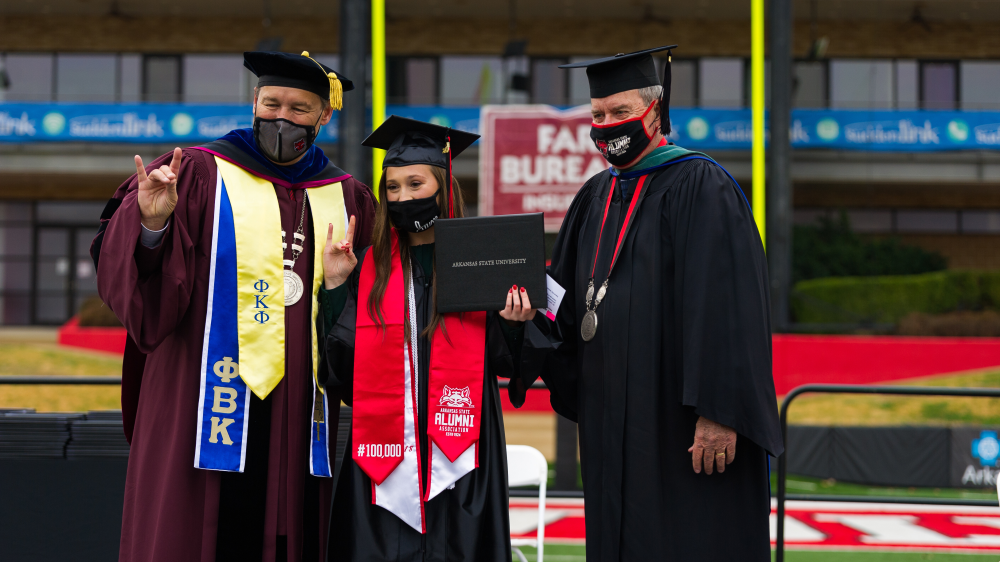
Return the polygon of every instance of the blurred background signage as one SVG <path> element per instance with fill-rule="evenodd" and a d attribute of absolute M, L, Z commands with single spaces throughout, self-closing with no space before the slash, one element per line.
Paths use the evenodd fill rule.
<path fill-rule="evenodd" d="M 5 103 L 0 106 L 0 142 L 92 141 L 107 142 L 194 142 L 213 140 L 233 129 L 251 126 L 252 114 L 246 104 L 181 104 Z M 794 109 L 790 134 L 792 147 L 874 151 L 931 151 L 1000 148 L 1000 112 L 803 109 Z M 569 127 L 575 139 L 578 126 L 586 126 L 577 150 L 591 152 L 589 134 L 590 114 L 587 105 L 563 110 L 547 105 L 469 107 L 388 105 L 386 115 L 394 114 L 433 122 L 471 132 L 486 131 L 500 143 L 513 142 L 516 136 L 527 133 L 507 130 L 507 126 L 515 123 L 530 128 L 542 123 Z M 719 149 L 750 150 L 752 143 L 752 122 L 750 109 L 705 109 L 671 108 L 672 141 L 687 148 L 702 150 Z M 337 113 L 320 134 L 320 142 L 339 142 Z M 482 125 L 489 116 L 502 121 L 492 131 Z M 561 152 L 568 145 L 557 143 Z"/>

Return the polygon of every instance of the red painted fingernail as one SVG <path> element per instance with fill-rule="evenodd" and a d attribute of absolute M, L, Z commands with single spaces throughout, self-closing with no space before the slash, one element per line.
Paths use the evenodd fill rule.
<path fill-rule="evenodd" d="M 515 286 L 514 284 L 513 289 L 515 289 L 516 291 L 517 287 L 516 284 Z"/>
<path fill-rule="evenodd" d="M 513 291 L 513 289 L 509 290 L 509 293 L 512 293 Z"/>
<path fill-rule="evenodd" d="M 522 293 L 525 292 L 525 288 L 522 287 L 520 290 Z"/>

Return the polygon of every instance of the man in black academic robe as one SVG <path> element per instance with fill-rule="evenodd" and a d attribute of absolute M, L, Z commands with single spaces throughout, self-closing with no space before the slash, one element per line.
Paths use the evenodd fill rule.
<path fill-rule="evenodd" d="M 526 389 L 538 373 L 547 384 L 555 412 L 579 423 L 588 560 L 769 560 L 769 455 L 783 452 L 771 368 L 769 301 L 765 254 L 751 211 L 739 186 L 723 168 L 704 155 L 667 144 L 662 135 L 669 133 L 668 98 L 660 88 L 650 50 L 587 63 L 595 125 L 592 138 L 613 167 L 587 180 L 569 208 L 554 247 L 549 275 L 567 290 L 554 323 L 539 314 L 526 327 L 518 389 Z M 663 86 L 669 93 L 669 62 Z"/>

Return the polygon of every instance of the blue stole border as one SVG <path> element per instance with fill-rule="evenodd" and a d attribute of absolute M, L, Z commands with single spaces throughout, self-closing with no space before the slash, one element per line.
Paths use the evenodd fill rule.
<path fill-rule="evenodd" d="M 243 472 L 247 443 L 247 429 L 249 418 L 250 393 L 247 385 L 239 376 L 239 351 L 237 321 L 237 262 L 233 213 L 221 172 L 217 176 L 209 291 L 200 378 L 199 414 L 194 467 L 202 469 Z"/>
<path fill-rule="evenodd" d="M 332 477 L 331 465 L 329 457 L 329 436 L 328 427 L 330 416 L 327 393 L 318 394 L 322 401 L 323 417 L 323 422 L 311 421 L 310 457 L 310 474 L 317 477 Z M 315 413 L 317 396 L 316 389 L 317 385 L 314 377 L 313 382 L 313 408 L 311 412 Z"/>

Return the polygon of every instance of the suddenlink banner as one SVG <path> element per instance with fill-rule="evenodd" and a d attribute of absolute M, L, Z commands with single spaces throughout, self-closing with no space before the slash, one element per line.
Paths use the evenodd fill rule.
<path fill-rule="evenodd" d="M 215 139 L 233 129 L 251 126 L 250 108 L 245 104 L 213 105 L 157 104 L 74 104 L 0 103 L 0 142 L 94 141 L 99 142 L 199 142 Z M 791 136 L 793 147 L 900 152 L 1000 148 L 1000 112 L 806 110 L 793 110 Z M 692 149 L 750 149 L 752 141 L 751 111 L 745 109 L 725 110 L 671 108 L 673 142 Z M 387 112 L 478 133 L 480 125 L 479 107 L 456 107 L 389 106 Z M 337 113 L 329 125 L 323 128 L 318 141 L 327 143 L 338 142 Z"/>
<path fill-rule="evenodd" d="M 50 142 L 54 141 L 195 143 L 216 139 L 237 128 L 246 128 L 252 125 L 251 106 L 247 104 L 210 105 L 182 104 L 74 104 L 0 103 L 0 142 Z M 386 112 L 474 132 L 478 128 L 479 108 L 450 108 L 390 106 Z M 334 112 L 332 122 L 321 129 L 318 143 L 333 143 L 338 141 L 338 113 Z"/>
<path fill-rule="evenodd" d="M 1000 112 L 920 111 L 899 111 L 811 110 L 801 109 L 792 111 L 791 143 L 794 148 L 908 152 L 1000 148 Z M 752 122 L 749 110 L 723 110 L 671 109 L 672 140 L 682 146 L 695 149 L 750 149 L 752 144 Z"/>

